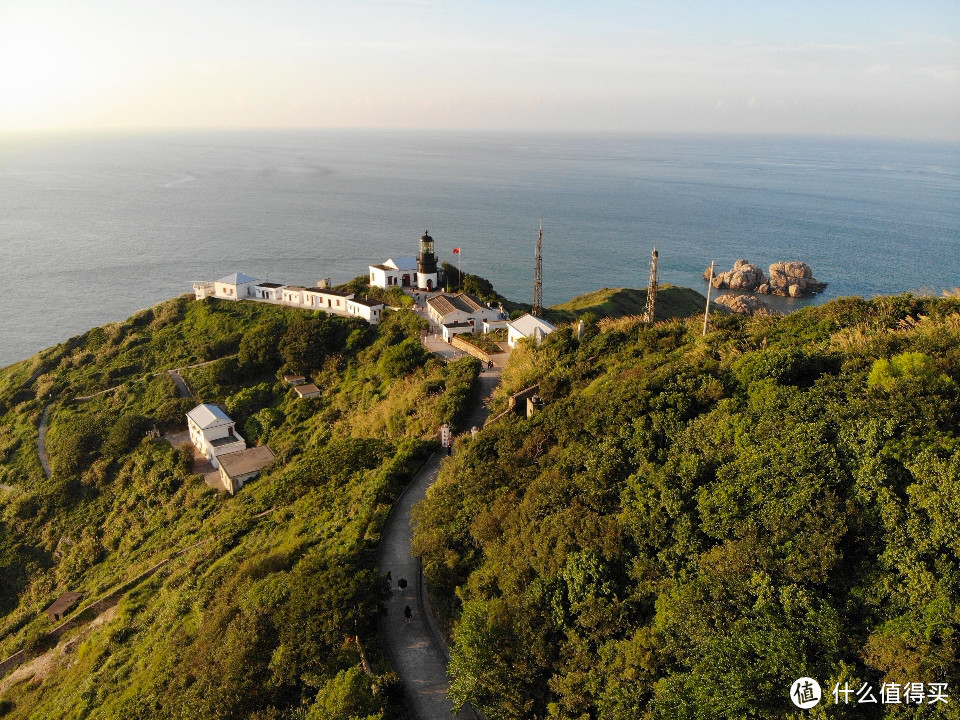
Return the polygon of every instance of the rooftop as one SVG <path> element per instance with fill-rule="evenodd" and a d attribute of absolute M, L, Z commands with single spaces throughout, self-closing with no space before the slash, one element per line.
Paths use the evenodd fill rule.
<path fill-rule="evenodd" d="M 229 416 L 219 407 L 210 403 L 199 405 L 187 413 L 187 417 L 195 423 L 199 428 L 204 429 L 233 422 Z"/>
<path fill-rule="evenodd" d="M 350 301 L 354 303 L 362 305 L 373 308 L 383 306 L 382 301 L 365 298 L 359 298 L 353 297 Z"/>
<path fill-rule="evenodd" d="M 399 257 L 388 259 L 384 264 L 392 269 L 413 271 L 417 269 L 417 261 L 415 257 Z"/>
<path fill-rule="evenodd" d="M 319 395 L 321 392 L 317 385 L 311 383 L 307 384 L 299 384 L 294 388 L 300 397 L 303 397 Z"/>
<path fill-rule="evenodd" d="M 65 592 L 45 610 L 47 613 L 61 615 L 75 605 L 84 595 L 79 592 Z"/>
<path fill-rule="evenodd" d="M 458 311 L 469 313 L 473 313 L 479 310 L 483 307 L 477 299 L 465 293 L 450 294 L 442 293 L 427 299 L 427 304 L 442 316 Z"/>
<path fill-rule="evenodd" d="M 219 438 L 209 441 L 210 445 L 215 448 L 221 447 L 239 442 L 246 443 L 239 435 L 231 435 L 223 438 Z"/>
<path fill-rule="evenodd" d="M 281 283 L 264 282 L 258 283 L 258 287 L 267 288 L 279 288 L 284 287 Z"/>
<path fill-rule="evenodd" d="M 507 324 L 524 337 L 532 337 L 538 327 L 542 334 L 546 335 L 556 330 L 556 327 L 550 323 L 542 319 L 529 314 L 526 314 L 517 319 Z"/>
<path fill-rule="evenodd" d="M 238 452 L 225 454 L 217 458 L 222 469 L 230 478 L 258 471 L 271 462 L 275 457 L 274 452 L 266 445 L 251 448 Z"/>
<path fill-rule="evenodd" d="M 323 288 L 310 288 L 305 291 L 313 293 L 344 298 L 344 297 L 348 298 L 352 296 L 353 293 Z"/>
<path fill-rule="evenodd" d="M 249 283 L 250 282 L 257 282 L 257 278 L 241 273 L 235 273 L 220 279 L 217 282 L 236 285 Z"/>

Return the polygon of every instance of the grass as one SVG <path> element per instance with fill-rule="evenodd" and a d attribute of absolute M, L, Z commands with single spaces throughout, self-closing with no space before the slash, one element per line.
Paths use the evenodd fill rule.
<path fill-rule="evenodd" d="M 647 291 L 633 288 L 604 288 L 599 290 L 576 297 L 566 303 L 551 306 L 544 313 L 545 318 L 554 323 L 572 322 L 589 313 L 598 319 L 630 316 L 644 314 L 647 298 Z M 704 311 L 706 297 L 693 289 L 666 284 L 659 287 L 657 298 L 656 321 L 687 317 Z"/>

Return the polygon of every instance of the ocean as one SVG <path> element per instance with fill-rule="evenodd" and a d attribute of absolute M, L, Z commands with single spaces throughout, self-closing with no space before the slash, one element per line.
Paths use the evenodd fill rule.
<path fill-rule="evenodd" d="M 52 137 L 0 136 L 0 367 L 98 325 L 124 319 L 141 308 L 192 290 L 192 283 L 241 271 L 268 281 L 312 285 L 322 278 L 345 282 L 389 257 L 415 255 L 419 236 L 429 229 L 441 261 L 456 263 L 452 250 L 460 246 L 463 271 L 484 275 L 507 297 L 530 301 L 538 223 L 543 220 L 543 297 L 547 306 L 602 287 L 646 286 L 651 249 L 658 247 L 661 281 L 705 289 L 701 275 L 712 259 L 722 271 L 742 257 L 764 267 L 781 259 L 806 261 L 829 288 L 813 300 L 779 302 L 783 310 L 844 295 L 940 291 L 960 285 L 960 144 L 911 141 L 767 137 L 718 137 L 315 130 Z"/>

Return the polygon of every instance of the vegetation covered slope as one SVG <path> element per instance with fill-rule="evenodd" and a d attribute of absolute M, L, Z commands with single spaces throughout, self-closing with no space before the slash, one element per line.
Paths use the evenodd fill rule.
<path fill-rule="evenodd" d="M 714 329 L 704 340 L 699 321 L 674 321 L 649 327 L 628 319 L 592 325 L 579 343 L 567 329 L 553 334 L 539 348 L 523 347 L 513 355 L 500 398 L 536 380 L 547 407 L 529 420 L 509 415 L 466 442 L 416 511 L 416 546 L 433 587 L 457 599 L 451 692 L 458 702 L 473 702 L 493 720 L 512 718 L 806 718 L 788 699 L 790 684 L 802 675 L 818 679 L 826 697 L 811 717 L 958 717 L 960 599 L 960 302 L 899 296 L 871 300 L 841 299 L 779 319 L 714 316 Z M 883 683 L 948 683 L 950 703 L 899 704 L 833 704 L 833 687 L 857 689 L 870 682 L 877 700 Z"/>
<path fill-rule="evenodd" d="M 471 358 L 448 366 L 426 355 L 419 341 L 423 321 L 408 312 L 387 313 L 378 329 L 361 321 L 257 303 L 199 302 L 183 297 L 144 311 L 126 322 L 98 328 L 0 372 L 0 657 L 24 647 L 43 650 L 43 635 L 52 626 L 41 611 L 63 591 L 80 590 L 88 603 L 176 552 L 199 543 L 121 598 L 113 619 L 92 631 L 73 631 L 78 640 L 45 680 L 14 684 L 0 691 L 0 714 L 10 718 L 333 718 L 398 716 L 404 710 L 398 684 L 380 657 L 374 627 L 388 583 L 374 572 L 374 555 L 383 522 L 400 491 L 432 448 L 434 429 L 466 407 L 479 367 Z M 145 430 L 177 428 L 196 401 L 179 398 L 165 369 L 214 360 L 182 373 L 202 401 L 224 403 L 249 443 L 269 443 L 278 459 L 234 497 L 214 493 L 192 470 L 191 451 L 145 437 Z M 301 400 L 277 378 L 286 370 L 309 373 L 323 391 L 320 398 Z M 37 425 L 45 406 L 50 405 L 48 444 L 53 477 L 46 480 L 37 459 Z M 360 647 L 374 666 L 372 678 L 361 669 Z M 115 389 L 86 400 L 77 399 L 111 387 Z"/>
<path fill-rule="evenodd" d="M 612 318 L 643 314 L 646 308 L 647 290 L 630 288 L 603 288 L 603 289 L 579 296 L 566 303 L 551 306 L 545 313 L 546 317 L 554 322 L 569 322 L 588 314 L 596 318 Z M 688 317 L 704 311 L 706 298 L 694 289 L 666 284 L 659 287 L 657 295 L 656 321 Z"/>

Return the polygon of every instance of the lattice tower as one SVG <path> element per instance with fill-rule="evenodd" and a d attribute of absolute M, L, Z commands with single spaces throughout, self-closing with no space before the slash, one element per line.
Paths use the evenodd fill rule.
<path fill-rule="evenodd" d="M 657 272 L 658 260 L 658 252 L 655 247 L 652 252 L 650 267 L 650 272 L 647 293 L 646 306 L 644 314 L 644 321 L 650 323 L 654 323 L 658 284 L 658 276 Z"/>
<path fill-rule="evenodd" d="M 537 239 L 535 262 L 535 271 L 532 314 L 537 317 L 541 316 L 543 311 L 542 304 L 542 241 L 543 233 L 541 220 Z"/>

